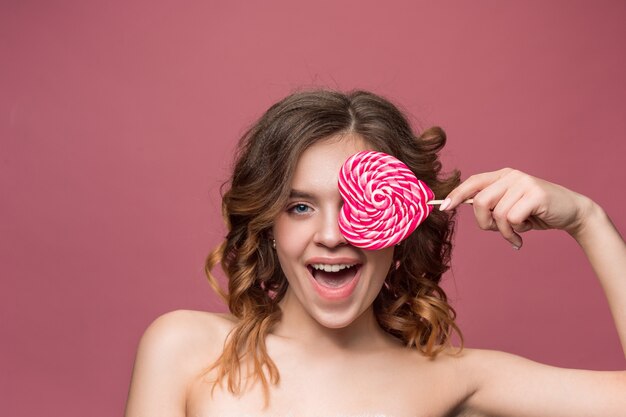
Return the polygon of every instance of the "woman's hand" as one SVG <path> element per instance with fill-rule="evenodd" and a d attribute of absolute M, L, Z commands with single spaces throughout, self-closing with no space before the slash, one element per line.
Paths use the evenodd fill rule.
<path fill-rule="evenodd" d="M 589 198 L 560 186 L 529 175 L 514 169 L 505 168 L 498 171 L 484 173 L 471 176 L 448 195 L 449 204 L 442 204 L 441 208 L 446 210 L 453 209 L 467 199 L 472 197 L 475 216 L 480 228 L 484 230 L 496 230 L 518 250 L 522 245 L 522 240 L 519 234 L 532 229 L 563 229 L 575 238 L 584 228 L 586 220 L 591 214 L 595 205 Z"/>

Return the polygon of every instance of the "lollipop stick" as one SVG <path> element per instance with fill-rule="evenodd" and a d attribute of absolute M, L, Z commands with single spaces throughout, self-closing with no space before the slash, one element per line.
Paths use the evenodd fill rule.
<path fill-rule="evenodd" d="M 440 205 L 446 200 L 432 200 L 427 202 L 428 205 Z M 473 203 L 473 199 L 468 199 L 464 201 L 461 203 L 467 204 L 471 204 Z"/>

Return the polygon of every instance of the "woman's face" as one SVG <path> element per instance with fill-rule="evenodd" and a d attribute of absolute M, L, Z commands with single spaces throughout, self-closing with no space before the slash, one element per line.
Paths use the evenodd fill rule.
<path fill-rule="evenodd" d="M 320 324 L 330 328 L 341 328 L 350 324 L 370 307 L 380 290 L 392 263 L 393 247 L 375 251 L 362 250 L 347 243 L 338 227 L 338 215 L 343 202 L 338 190 L 338 174 L 343 163 L 350 156 L 360 151 L 372 149 L 360 136 L 347 135 L 342 137 L 334 137 L 315 143 L 302 154 L 297 164 L 291 184 L 291 194 L 286 206 L 274 222 L 273 233 L 279 262 L 289 282 L 288 293 L 285 298 L 295 302 Z"/>

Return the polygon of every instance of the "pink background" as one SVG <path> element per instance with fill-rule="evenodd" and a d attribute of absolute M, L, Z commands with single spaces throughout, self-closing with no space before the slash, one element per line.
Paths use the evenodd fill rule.
<path fill-rule="evenodd" d="M 625 231 L 624 162 L 626 131 L 626 2 L 620 1 L 431 2 L 319 1 L 315 2 L 169 1 L 3 1 L 0 5 L 0 402 L 5 415 L 113 416 L 123 412 L 136 345 L 145 327 L 160 314 L 175 309 L 224 310 L 203 277 L 203 258 L 224 234 L 219 209 L 219 186 L 227 177 L 235 139 L 274 101 L 303 85 L 369 89 L 392 98 L 410 112 L 417 127 L 442 126 L 450 137 L 444 156 L 447 168 L 459 167 L 465 175 L 511 165 L 594 197 L 609 213 L 620 230 Z M 578 245 L 562 232 L 525 234 L 525 247 L 518 253 L 495 234 L 478 231 L 467 206 L 460 217 L 452 273 L 447 274 L 445 285 L 458 312 L 468 346 L 505 350 L 557 366 L 623 370 L 625 363 L 605 298 Z"/>

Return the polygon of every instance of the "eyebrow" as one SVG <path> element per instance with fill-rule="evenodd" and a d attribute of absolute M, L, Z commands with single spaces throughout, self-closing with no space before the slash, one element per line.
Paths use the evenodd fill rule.
<path fill-rule="evenodd" d="M 289 198 L 292 199 L 305 199 L 314 200 L 316 197 L 312 194 L 304 191 L 293 189 L 290 191 Z"/>

